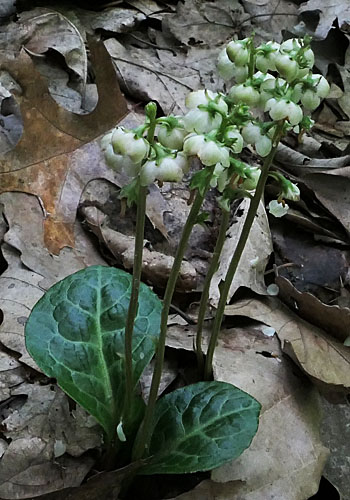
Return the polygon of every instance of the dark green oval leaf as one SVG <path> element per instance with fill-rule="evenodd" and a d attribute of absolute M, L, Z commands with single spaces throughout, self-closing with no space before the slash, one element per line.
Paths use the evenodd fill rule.
<path fill-rule="evenodd" d="M 131 275 L 121 270 L 100 266 L 92 266 L 67 277 L 50 288 L 34 307 L 27 322 L 25 332 L 27 349 L 29 353 L 47 376 L 56 378 L 59 386 L 71 397 L 93 415 L 103 427 L 109 437 L 113 436 L 122 412 L 125 392 L 124 337 L 125 325 L 131 290 Z M 139 298 L 139 308 L 135 323 L 133 339 L 133 369 L 135 385 L 154 354 L 160 326 L 161 302 L 155 294 L 145 285 L 141 284 Z"/>
<path fill-rule="evenodd" d="M 258 428 L 258 422 L 261 405 L 251 396 L 232 385 L 227 383 L 214 381 L 215 382 L 201 382 L 176 390 L 160 399 L 157 403 L 152 438 L 148 455 L 155 456 L 150 463 L 140 470 L 139 474 L 177 474 L 211 470 L 238 457 L 250 444 Z"/>

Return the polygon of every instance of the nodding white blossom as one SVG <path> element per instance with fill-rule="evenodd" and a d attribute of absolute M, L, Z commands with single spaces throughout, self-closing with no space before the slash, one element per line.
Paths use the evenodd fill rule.
<path fill-rule="evenodd" d="M 142 166 L 140 174 L 140 182 L 143 187 L 149 185 L 157 180 L 163 182 L 178 182 L 182 180 L 184 173 L 188 172 L 189 164 L 187 156 L 179 151 L 175 157 L 169 156 L 162 158 L 158 163 L 154 160 L 152 161 L 148 161 Z"/>
<path fill-rule="evenodd" d="M 265 107 L 265 111 L 268 111 L 272 119 L 275 120 L 287 119 L 291 125 L 297 125 L 301 121 L 303 117 L 303 113 L 301 108 L 294 102 L 283 99 L 279 99 L 271 98 L 266 103 Z"/>
<path fill-rule="evenodd" d="M 270 138 L 266 135 L 262 134 L 260 127 L 252 122 L 250 122 L 244 126 L 241 132 L 244 140 L 246 141 L 246 143 L 254 145 L 257 153 L 262 157 L 267 156 L 270 152 L 272 148 L 272 142 Z"/>
<path fill-rule="evenodd" d="M 286 181 L 284 186 L 283 187 L 282 195 L 284 199 L 287 199 L 293 201 L 298 201 L 300 198 L 300 191 L 297 185 L 292 183 L 293 182 Z"/>
<path fill-rule="evenodd" d="M 258 47 L 257 46 L 256 67 L 257 69 L 264 73 L 267 73 L 267 71 L 276 71 L 275 61 L 275 57 L 277 54 L 280 47 L 278 43 L 270 41 Z"/>
<path fill-rule="evenodd" d="M 183 118 L 183 122 L 186 130 L 189 132 L 196 132 L 200 134 L 209 132 L 220 127 L 222 121 L 222 117 L 220 113 L 227 113 L 228 107 L 222 96 L 206 90 L 199 90 L 190 93 L 186 98 L 185 104 L 190 110 Z M 211 111 L 199 108 L 198 106 L 207 106 L 214 101 L 218 111 L 213 110 Z"/>
<path fill-rule="evenodd" d="M 237 83 L 243 83 L 247 79 L 248 75 L 248 65 L 239 66 L 232 62 L 229 58 L 227 54 L 226 47 L 219 53 L 218 60 L 218 64 L 217 64 L 219 75 L 226 81 L 233 79 L 235 79 Z"/>
<path fill-rule="evenodd" d="M 129 157 L 134 163 L 138 163 L 142 161 L 147 155 L 149 150 L 149 144 L 142 138 L 136 138 L 134 133 L 131 131 L 129 132 L 120 127 L 115 129 L 112 135 L 111 142 L 115 153 L 129 156 Z"/>
<path fill-rule="evenodd" d="M 235 153 L 239 153 L 242 151 L 244 143 L 243 138 L 239 131 L 239 130 L 236 126 L 232 125 L 227 128 L 225 132 L 224 136 L 226 140 L 232 140 L 234 141 L 230 147 L 233 152 Z"/>
<path fill-rule="evenodd" d="M 130 177 L 134 177 L 138 174 L 142 160 L 147 156 L 149 149 L 149 144 L 144 139 L 135 138 L 135 134 L 119 127 L 102 138 L 101 142 L 101 146 L 104 151 L 106 162 L 110 167 L 119 172 L 123 172 Z"/>
<path fill-rule="evenodd" d="M 245 170 L 245 172 L 247 176 L 244 180 L 240 185 L 241 188 L 247 191 L 251 191 L 256 189 L 260 176 L 261 172 L 260 168 L 256 167 L 249 167 L 251 168 Z"/>
<path fill-rule="evenodd" d="M 330 91 L 330 87 L 328 82 L 322 75 L 318 74 L 311 74 L 311 78 L 313 81 L 315 85 L 315 91 L 318 97 L 322 99 L 326 97 L 329 93 Z"/>
<path fill-rule="evenodd" d="M 176 150 L 181 150 L 183 146 L 184 138 L 188 135 L 188 131 L 183 126 L 182 128 L 178 127 L 171 128 L 163 124 L 159 124 L 157 131 L 157 137 L 159 142 L 165 147 Z"/>
<path fill-rule="evenodd" d="M 248 39 L 243 39 L 245 40 L 232 41 L 227 45 L 226 50 L 228 56 L 230 60 L 238 66 L 243 66 L 247 64 L 249 59 L 249 53 L 247 47 L 246 47 Z"/>
<path fill-rule="evenodd" d="M 287 214 L 289 207 L 285 202 L 280 202 L 277 200 L 273 200 L 269 203 L 268 207 L 270 214 L 278 218 L 279 218 Z"/>
<path fill-rule="evenodd" d="M 288 54 L 278 53 L 275 58 L 275 65 L 277 70 L 282 77 L 288 82 L 292 82 L 298 75 L 300 69 L 298 63 Z"/>
<path fill-rule="evenodd" d="M 229 92 L 229 96 L 233 101 L 235 103 L 241 103 L 245 104 L 249 106 L 254 106 L 258 105 L 260 97 L 260 93 L 249 84 L 240 84 L 232 87 Z"/>
<path fill-rule="evenodd" d="M 219 144 L 215 141 L 205 137 L 204 135 L 192 134 L 185 139 L 183 149 L 184 153 L 190 156 L 198 156 L 202 163 L 206 166 L 211 166 L 220 163 L 225 167 L 229 167 L 229 149 L 226 147 Z"/>
<path fill-rule="evenodd" d="M 217 163 L 215 166 L 210 183 L 211 188 L 212 187 L 217 187 L 218 191 L 222 192 L 225 188 L 228 180 L 228 175 L 227 168 L 224 167 L 221 163 Z"/>

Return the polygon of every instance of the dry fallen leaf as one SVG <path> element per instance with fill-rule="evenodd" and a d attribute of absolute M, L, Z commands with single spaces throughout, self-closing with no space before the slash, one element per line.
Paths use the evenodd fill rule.
<path fill-rule="evenodd" d="M 225 314 L 231 316 L 246 316 L 270 326 L 275 329 L 282 344 L 282 350 L 292 358 L 324 393 L 328 395 L 337 395 L 337 393 L 348 393 L 350 388 L 350 349 L 328 335 L 324 331 L 300 318 L 276 298 L 264 297 L 258 300 L 252 299 L 240 301 L 226 307 Z"/>
<path fill-rule="evenodd" d="M 61 390 L 53 386 L 44 386 L 36 384 L 22 384 L 10 393 L 16 402 L 16 396 L 27 396 L 26 402 L 6 410 L 9 414 L 2 422 L 2 432 L 10 441 L 0 462 L 0 495 L 2 499 L 9 499 L 28 498 L 67 487 L 78 486 L 94 463 L 94 459 L 86 454 L 81 456 L 88 449 L 98 447 L 101 441 L 100 428 L 86 413 L 79 409 L 74 415 L 70 412 L 68 398 Z"/>
<path fill-rule="evenodd" d="M 327 451 L 321 442 L 319 434 L 320 418 L 318 396 L 314 388 L 297 373 L 290 361 L 282 356 L 278 339 L 274 337 L 267 337 L 255 330 L 232 329 L 222 332 L 214 357 L 214 379 L 231 383 L 246 391 L 260 401 L 262 409 L 258 431 L 251 445 L 238 459 L 212 472 L 212 479 L 201 483 L 191 492 L 178 496 L 176 500 L 210 500 L 214 498 L 220 500 L 265 500 L 269 499 L 304 500 L 317 492 L 320 478 L 327 455 Z"/>
<path fill-rule="evenodd" d="M 126 114 L 126 106 L 119 89 L 112 63 L 103 45 L 90 39 L 91 56 L 94 66 L 99 94 L 99 101 L 94 111 L 86 115 L 77 115 L 66 110 L 58 105 L 49 94 L 46 81 L 35 69 L 29 56 L 23 50 L 17 60 L 4 62 L 2 67 L 9 71 L 23 89 L 23 97 L 21 101 L 21 109 L 24 125 L 24 132 L 16 148 L 3 156 L 0 162 L 1 180 L 1 192 L 10 191 L 20 191 L 35 194 L 42 202 L 45 218 L 45 244 L 50 251 L 56 254 L 65 246 L 74 246 L 73 226 L 82 188 L 93 178 L 100 176 L 112 179 L 114 176 L 104 163 L 99 146 L 96 142 L 90 143 L 97 136 L 115 125 Z"/>
<path fill-rule="evenodd" d="M 314 32 L 314 37 L 318 39 L 324 39 L 332 28 L 333 23 L 337 20 L 338 26 L 342 29 L 343 25 L 346 30 L 346 25 L 350 25 L 350 6 L 345 0 L 322 0 L 322 3 L 318 0 L 309 0 L 303 3 L 299 8 L 299 13 L 310 12 L 315 12 L 320 16 Z"/>
<path fill-rule="evenodd" d="M 227 301 L 229 301 L 240 286 L 248 287 L 257 293 L 262 294 L 266 294 L 266 288 L 264 280 L 264 273 L 269 257 L 273 250 L 271 237 L 266 213 L 263 202 L 260 202 L 259 208 L 251 229 L 250 233 L 234 278 L 231 284 L 230 290 Z M 237 211 L 243 211 L 242 215 L 232 224 L 227 233 L 227 236 L 220 259 L 219 270 L 215 273 L 210 286 L 210 303 L 216 306 L 220 298 L 219 284 L 224 280 L 238 241 L 246 216 L 250 203 L 248 199 L 244 199 L 240 205 Z"/>
<path fill-rule="evenodd" d="M 340 307 L 337 305 L 328 305 L 323 303 L 316 297 L 310 293 L 302 293 L 295 288 L 286 278 L 279 276 L 274 279 L 279 288 L 280 296 L 286 304 L 300 316 L 311 323 L 325 330 L 338 341 L 343 343 L 349 334 L 350 316 L 350 308 L 346 307 Z"/>

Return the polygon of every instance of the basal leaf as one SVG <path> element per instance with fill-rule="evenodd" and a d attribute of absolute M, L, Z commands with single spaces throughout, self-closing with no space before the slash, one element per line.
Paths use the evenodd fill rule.
<path fill-rule="evenodd" d="M 100 266 L 92 266 L 67 277 L 50 288 L 34 307 L 26 325 L 26 346 L 29 353 L 47 376 L 56 378 L 59 386 L 71 397 L 93 415 L 103 427 L 109 437 L 113 436 L 122 411 L 125 392 L 124 357 L 124 338 L 125 324 L 131 289 L 131 275 L 121 270 Z M 135 385 L 154 354 L 160 325 L 161 301 L 146 285 L 142 284 L 140 288 L 138 313 L 135 322 L 133 341 L 133 370 Z"/>
<path fill-rule="evenodd" d="M 149 451 L 149 455 L 154 456 L 153 460 L 140 471 L 141 474 L 179 474 L 210 470 L 236 458 L 249 446 L 257 430 L 259 414 L 261 406 L 253 397 L 228 383 L 215 381 L 211 382 L 201 382 L 176 390 L 160 399 L 157 403 L 155 414 L 153 433 Z"/>

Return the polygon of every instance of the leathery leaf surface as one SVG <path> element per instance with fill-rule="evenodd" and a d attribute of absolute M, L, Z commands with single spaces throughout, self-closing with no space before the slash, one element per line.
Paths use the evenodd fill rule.
<path fill-rule="evenodd" d="M 211 382 L 201 382 L 178 389 L 157 401 L 152 438 L 150 446 L 149 455 L 154 457 L 150 464 L 145 466 L 139 473 L 143 474 L 186 473 L 210 470 L 236 458 L 248 447 L 257 431 L 261 406 L 253 397 L 234 386 L 224 382 L 215 381 Z"/>
<path fill-rule="evenodd" d="M 56 378 L 59 386 L 71 397 L 93 415 L 102 426 L 109 437 L 112 437 L 121 415 L 125 396 L 124 353 L 125 325 L 131 290 L 132 276 L 122 270 L 100 266 L 92 266 L 69 276 L 49 289 L 34 307 L 26 325 L 26 346 L 29 353 L 47 376 Z M 134 328 L 133 345 L 133 369 L 135 385 L 154 354 L 160 327 L 161 301 L 146 285 L 141 284 L 139 298 L 139 306 Z"/>

